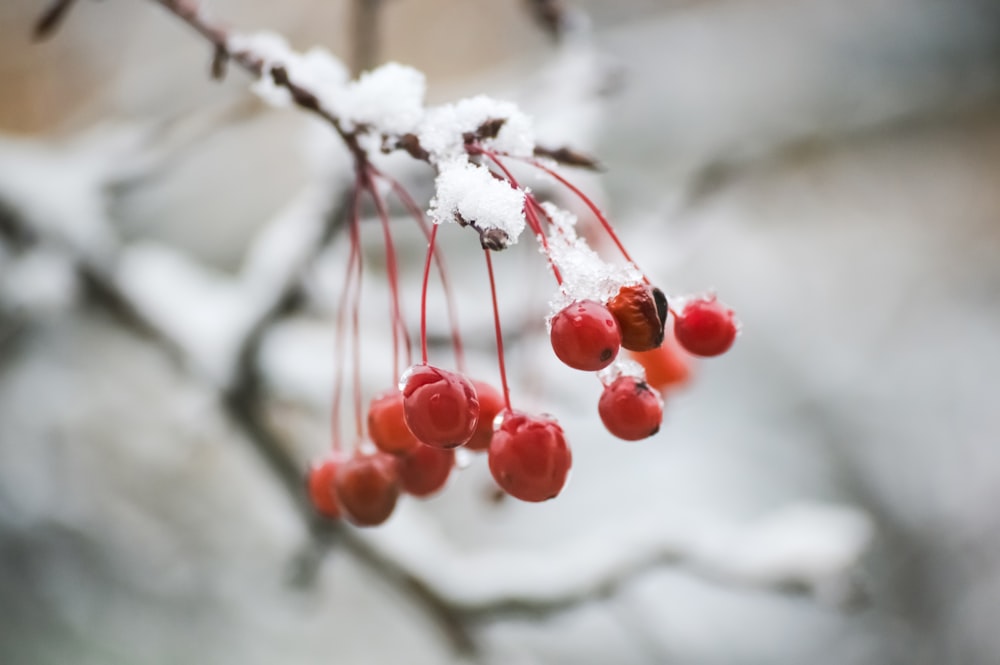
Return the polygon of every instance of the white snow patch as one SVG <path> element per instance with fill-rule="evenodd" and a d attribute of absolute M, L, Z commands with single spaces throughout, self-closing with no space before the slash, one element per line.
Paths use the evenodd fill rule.
<path fill-rule="evenodd" d="M 616 380 L 624 376 L 632 377 L 641 381 L 645 381 L 646 377 L 644 366 L 635 361 L 622 358 L 620 353 L 618 358 L 610 365 L 597 373 L 599 379 L 604 386 L 608 386 Z"/>
<path fill-rule="evenodd" d="M 387 63 L 370 72 L 365 73 L 356 81 L 350 83 L 344 88 L 340 97 L 331 101 L 331 108 L 345 123 L 345 128 L 349 131 L 357 125 L 370 125 L 383 134 L 398 135 L 414 131 L 424 115 L 423 102 L 426 89 L 425 76 L 416 69 L 396 63 Z"/>
<path fill-rule="evenodd" d="M 496 137 L 483 140 L 482 145 L 491 150 L 517 156 L 529 157 L 533 154 L 535 142 L 532 120 L 512 103 L 493 99 L 487 96 L 482 95 L 429 109 L 418 131 L 421 146 L 430 153 L 433 164 L 465 157 L 464 134 L 478 130 L 486 121 L 504 119 L 503 123 Z"/>
<path fill-rule="evenodd" d="M 323 108 L 331 108 L 342 95 L 342 91 L 349 80 L 349 73 L 343 63 L 324 49 L 315 47 L 303 54 L 292 49 L 281 35 L 267 31 L 248 34 L 232 33 L 227 42 L 227 48 L 234 53 L 250 53 L 262 59 L 264 73 L 252 86 L 252 90 L 268 103 L 278 107 L 287 107 L 293 103 L 289 90 L 275 84 L 270 74 L 271 68 L 284 67 L 290 81 L 315 95 Z"/>
<path fill-rule="evenodd" d="M 518 599 L 546 602 L 593 593 L 670 560 L 709 576 L 751 586 L 798 582 L 820 593 L 831 580 L 841 578 L 857 565 L 870 544 L 874 530 L 867 515 L 847 505 L 803 505 L 788 507 L 755 523 L 736 524 L 699 518 L 668 523 L 649 518 L 620 521 L 598 535 L 592 534 L 547 550 L 543 548 L 518 549 L 495 547 L 472 553 L 455 550 L 430 522 L 422 523 L 416 511 L 409 511 L 405 519 L 396 519 L 384 528 L 364 533 L 363 537 L 384 552 L 390 552 L 407 569 L 432 586 L 441 595 L 459 605 L 474 607 Z"/>
<path fill-rule="evenodd" d="M 575 231 L 576 216 L 547 202 L 542 204 L 554 224 L 548 236 L 549 256 L 564 279 L 559 291 L 550 303 L 550 318 L 574 301 L 588 300 L 604 303 L 617 294 L 623 286 L 636 284 L 642 282 L 642 274 L 633 264 L 619 265 L 605 262 Z"/>
<path fill-rule="evenodd" d="M 524 206 L 525 195 L 523 191 L 514 188 L 507 183 L 496 178 L 487 168 L 464 161 L 453 161 L 442 164 L 436 180 L 436 196 L 432 199 L 429 213 L 432 220 L 438 224 L 455 220 L 455 214 L 483 229 L 495 228 L 505 232 L 513 245 L 525 227 Z"/>

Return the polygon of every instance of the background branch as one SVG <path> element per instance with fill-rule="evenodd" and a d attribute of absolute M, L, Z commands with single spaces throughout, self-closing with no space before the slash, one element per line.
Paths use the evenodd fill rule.
<path fill-rule="evenodd" d="M 349 41 L 351 46 L 350 65 L 352 74 L 356 77 L 362 72 L 370 69 L 377 64 L 380 49 L 379 18 L 383 0 L 352 0 L 350 4 L 351 15 L 350 20 L 351 32 L 349 36 Z"/>

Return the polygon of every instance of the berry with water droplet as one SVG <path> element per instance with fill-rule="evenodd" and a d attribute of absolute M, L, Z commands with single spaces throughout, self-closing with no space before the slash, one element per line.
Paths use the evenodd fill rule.
<path fill-rule="evenodd" d="M 621 344 L 621 333 L 617 322 L 606 306 L 591 300 L 582 300 L 570 304 L 554 316 L 551 322 L 550 340 L 556 356 L 565 364 L 575 369 L 586 371 L 595 371 L 605 368 L 613 362 L 619 351 Z"/>
<path fill-rule="evenodd" d="M 502 416 L 502 420 L 494 433 L 489 449 L 488 460 L 490 470 L 497 484 L 511 496 L 529 502 L 540 502 L 556 497 L 565 485 L 572 461 L 572 456 L 560 426 L 551 418 L 531 416 L 517 411 L 507 411 Z"/>
<path fill-rule="evenodd" d="M 478 398 L 472 382 L 461 374 L 423 364 L 413 366 L 404 373 L 400 381 L 400 387 L 403 397 L 404 415 L 407 426 L 421 443 L 441 448 L 452 448 L 465 444 L 473 435 L 476 429 L 480 410 Z"/>

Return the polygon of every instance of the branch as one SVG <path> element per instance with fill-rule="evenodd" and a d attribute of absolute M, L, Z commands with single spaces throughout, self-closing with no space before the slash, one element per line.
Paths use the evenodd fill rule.
<path fill-rule="evenodd" d="M 300 283 L 295 279 L 289 279 L 266 307 L 242 345 L 236 380 L 230 386 L 219 389 L 220 403 L 289 495 L 313 537 L 314 545 L 320 553 L 333 544 L 340 544 L 379 577 L 386 580 L 423 609 L 424 613 L 435 621 L 457 655 L 473 656 L 478 648 L 459 611 L 451 607 L 418 577 L 360 539 L 356 532 L 342 524 L 324 521 L 316 515 L 304 492 L 301 465 L 291 452 L 293 448 L 272 431 L 263 418 L 259 391 L 254 378 L 257 351 L 261 340 L 270 327 L 299 306 L 296 294 Z M 10 210 L 3 216 L 4 234 L 15 233 L 18 237 L 31 238 L 31 243 L 45 243 L 57 247 L 68 256 L 75 266 L 88 296 L 114 316 L 121 324 L 155 344 L 182 368 L 191 371 L 191 358 L 184 348 L 159 327 L 114 279 L 109 271 L 77 248 L 43 232 L 18 212 Z M 311 252 L 311 261 L 316 258 L 344 221 L 345 209 L 339 208 L 327 217 L 323 236 Z M 248 385 L 241 385 L 242 378 L 249 378 Z M 195 373 L 195 378 L 206 380 L 202 374 Z M 302 272 L 310 266 L 300 264 Z"/>
<path fill-rule="evenodd" d="M 395 559 L 434 588 L 435 595 L 446 599 L 450 606 L 471 617 L 492 619 L 505 614 L 538 618 L 614 596 L 624 587 L 652 571 L 669 565 L 710 581 L 786 595 L 813 598 L 825 604 L 847 609 L 865 604 L 865 591 L 853 574 L 873 536 L 873 527 L 865 514 L 843 505 L 791 505 L 751 522 L 742 524 L 719 522 L 703 518 L 694 523 L 672 522 L 672 529 L 658 521 L 610 525 L 594 535 L 548 551 L 506 552 L 493 550 L 476 555 L 455 550 L 442 538 L 435 538 L 433 526 L 419 525 L 403 530 L 364 533 L 364 537 L 383 550 L 394 552 Z"/>
<path fill-rule="evenodd" d="M 351 57 L 350 61 L 352 74 L 356 76 L 376 65 L 379 49 L 378 18 L 382 4 L 382 0 L 351 0 Z"/>
<path fill-rule="evenodd" d="M 38 40 L 44 39 L 52 35 L 59 27 L 70 9 L 76 0 L 55 0 L 50 6 L 42 15 L 36 23 L 34 27 L 33 34 L 34 38 Z"/>
<path fill-rule="evenodd" d="M 553 39 L 557 41 L 562 38 L 567 26 L 567 11 L 563 0 L 525 0 L 528 9 L 534 18 L 549 35 Z"/>

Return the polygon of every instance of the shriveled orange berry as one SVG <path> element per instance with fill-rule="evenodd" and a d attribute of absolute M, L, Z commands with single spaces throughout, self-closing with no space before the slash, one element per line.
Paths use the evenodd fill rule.
<path fill-rule="evenodd" d="M 622 337 L 622 347 L 631 351 L 647 351 L 659 347 L 663 340 L 665 322 L 667 315 L 667 301 L 662 291 L 647 284 L 637 284 L 623 287 L 608 303 L 608 308 L 619 325 Z"/>

